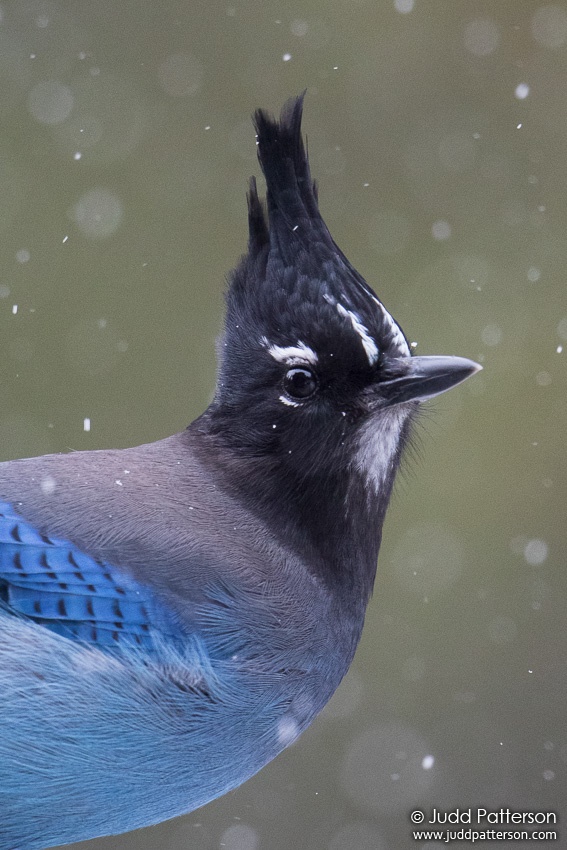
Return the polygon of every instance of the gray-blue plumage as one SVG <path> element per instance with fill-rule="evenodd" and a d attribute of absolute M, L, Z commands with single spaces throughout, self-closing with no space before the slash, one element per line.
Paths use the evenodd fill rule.
<path fill-rule="evenodd" d="M 150 445 L 124 451 L 83 453 L 10 462 L 0 469 L 3 497 L 16 505 L 7 522 L 23 542 L 5 542 L 0 578 L 10 591 L 30 587 L 12 564 L 19 545 L 25 567 L 46 553 L 52 577 L 49 590 L 30 588 L 30 602 L 52 592 L 54 609 L 63 599 L 73 632 L 81 622 L 88 631 L 72 641 L 18 616 L 0 613 L 0 789 L 2 850 L 41 847 L 134 828 L 185 812 L 238 785 L 296 737 L 331 694 L 343 673 L 327 650 L 328 623 L 343 646 L 356 646 L 359 624 L 337 620 L 332 598 L 291 553 L 225 493 L 219 502 L 219 486 L 195 460 L 186 434 Z M 73 586 L 53 556 L 55 552 L 71 553 L 85 581 Z M 122 616 L 99 618 L 86 608 L 87 601 L 123 602 Z M 123 638 L 124 628 L 135 638 L 139 620 L 151 628 L 140 646 Z M 65 620 L 41 610 L 34 618 L 64 631 Z M 100 633 L 109 628 L 117 633 L 116 650 L 108 653 L 108 640 Z M 50 531 L 47 540 L 29 530 L 29 524 Z M 139 617 L 138 588 L 143 589 L 141 607 L 153 606 Z M 30 607 L 15 603 L 12 610 L 30 615 Z M 55 488 L 47 496 L 41 489 L 45 479 Z"/>
<path fill-rule="evenodd" d="M 262 112 L 256 114 L 260 159 L 268 184 L 268 220 L 252 183 L 249 199 L 250 244 L 230 283 L 217 391 L 209 409 L 181 434 L 131 449 L 77 453 L 13 461 L 0 466 L 0 850 L 29 850 L 132 829 L 192 810 L 243 782 L 297 737 L 330 698 L 349 666 L 359 639 L 375 573 L 383 519 L 408 428 L 419 401 L 453 386 L 477 369 L 462 358 L 412 358 L 401 329 L 332 241 L 320 215 L 300 134 L 301 100 L 287 105 L 279 124 Z"/>

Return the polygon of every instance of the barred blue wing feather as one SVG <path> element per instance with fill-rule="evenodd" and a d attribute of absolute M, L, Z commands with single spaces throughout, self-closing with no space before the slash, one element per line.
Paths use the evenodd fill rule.
<path fill-rule="evenodd" d="M 160 604 L 151 590 L 111 564 L 85 554 L 69 541 L 49 536 L 39 531 L 21 517 L 10 504 L 0 502 L 0 599 L 11 613 L 29 618 L 57 633 L 102 647 L 114 647 L 128 642 L 151 649 L 157 634 L 171 638 L 179 637 L 179 626 L 165 606 Z"/>

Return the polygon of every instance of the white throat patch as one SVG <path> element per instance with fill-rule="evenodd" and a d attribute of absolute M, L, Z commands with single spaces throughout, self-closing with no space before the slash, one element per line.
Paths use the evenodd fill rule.
<path fill-rule="evenodd" d="M 375 493 L 379 493 L 391 471 L 398 454 L 401 433 L 409 412 L 402 406 L 388 409 L 380 419 L 379 423 L 371 419 L 361 427 L 358 437 L 358 447 L 352 463 L 354 469 L 362 475 L 366 483 Z"/>

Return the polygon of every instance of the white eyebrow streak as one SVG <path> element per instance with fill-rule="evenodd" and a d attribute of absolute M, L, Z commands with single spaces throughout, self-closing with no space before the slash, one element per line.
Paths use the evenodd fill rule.
<path fill-rule="evenodd" d="M 370 365 L 374 365 L 378 359 L 379 354 L 377 345 L 367 329 L 361 322 L 358 316 L 353 312 L 347 309 L 341 304 L 337 302 L 336 306 L 340 315 L 350 319 L 354 331 L 359 335 Z"/>
<path fill-rule="evenodd" d="M 271 345 L 266 337 L 262 337 L 261 342 L 267 348 L 268 352 L 276 361 L 290 365 L 294 365 L 307 363 L 315 366 L 318 362 L 318 357 L 316 353 L 304 343 L 299 340 L 295 346 L 285 346 Z"/>
<path fill-rule="evenodd" d="M 374 301 L 379 306 L 383 316 L 390 328 L 393 338 L 394 345 L 397 347 L 402 356 L 410 356 L 411 352 L 406 340 L 399 326 L 381 302 L 376 297 L 372 296 Z"/>

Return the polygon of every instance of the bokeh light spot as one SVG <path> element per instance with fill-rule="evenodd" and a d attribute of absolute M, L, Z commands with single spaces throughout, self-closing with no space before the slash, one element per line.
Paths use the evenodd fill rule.
<path fill-rule="evenodd" d="M 204 71 L 202 62 L 191 53 L 177 53 L 169 56 L 159 67 L 157 72 L 160 83 L 167 94 L 176 97 L 193 96 L 199 91 L 202 85 Z"/>
<path fill-rule="evenodd" d="M 35 85 L 28 95 L 28 111 L 38 122 L 50 125 L 61 123 L 68 118 L 73 108 L 74 100 L 73 95 L 69 87 L 57 81 L 41 81 Z"/>
<path fill-rule="evenodd" d="M 521 83 L 516 86 L 515 93 L 515 98 L 522 100 L 528 97 L 530 90 L 529 86 L 525 83 Z"/>
<path fill-rule="evenodd" d="M 538 566 L 544 563 L 547 558 L 548 552 L 548 547 L 545 541 L 535 538 L 527 541 L 524 547 L 523 554 L 527 563 L 533 566 Z"/>
<path fill-rule="evenodd" d="M 481 333 L 482 342 L 486 345 L 491 346 L 496 346 L 502 341 L 502 330 L 497 324 L 489 324 L 484 327 Z"/>
<path fill-rule="evenodd" d="M 249 825 L 240 823 L 232 825 L 222 833 L 219 844 L 225 850 L 257 850 L 260 845 L 260 839 L 257 831 Z"/>
<path fill-rule="evenodd" d="M 498 26 L 492 19 L 477 19 L 467 24 L 464 30 L 464 45 L 467 51 L 478 57 L 488 56 L 496 50 L 500 41 L 500 35 Z"/>
<path fill-rule="evenodd" d="M 121 222 L 123 214 L 122 204 L 117 196 L 109 190 L 99 188 L 87 191 L 72 209 L 72 217 L 83 234 L 87 237 L 93 239 L 104 239 L 114 234 Z"/>
<path fill-rule="evenodd" d="M 408 14 L 412 12 L 414 7 L 414 0 L 394 0 L 394 7 L 396 11 L 402 14 Z"/>
<path fill-rule="evenodd" d="M 433 238 L 438 241 L 444 241 L 450 238 L 451 234 L 451 226 L 447 221 L 443 220 L 439 220 L 434 222 L 431 229 Z"/>

